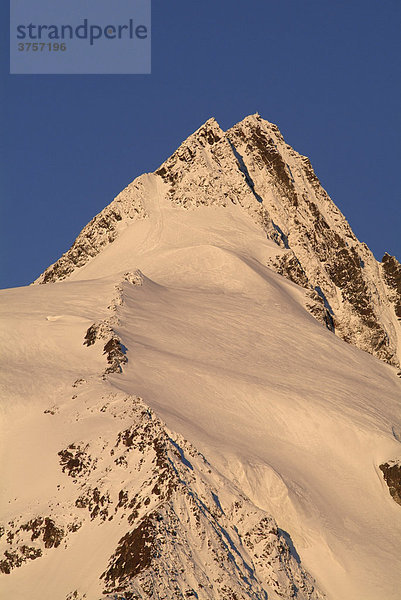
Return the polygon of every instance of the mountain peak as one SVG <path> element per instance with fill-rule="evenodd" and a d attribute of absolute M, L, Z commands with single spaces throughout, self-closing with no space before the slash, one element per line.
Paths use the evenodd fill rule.
<path fill-rule="evenodd" d="M 212 144 L 220 139 L 224 136 L 224 133 L 216 119 L 213 116 L 204 123 L 192 134 L 187 138 L 184 143 L 189 145 L 191 141 L 195 140 L 202 143 L 206 141 L 207 143 Z"/>
<path fill-rule="evenodd" d="M 277 134 L 281 135 L 280 131 L 277 125 L 264 118 L 257 112 L 247 116 L 237 123 L 231 128 L 232 130 L 244 128 L 249 128 L 253 129 L 257 128 L 261 128 L 267 131 L 271 131 Z"/>
<path fill-rule="evenodd" d="M 82 268 L 88 277 L 91 271 L 90 264 L 105 247 L 116 240 L 127 227 L 135 227 L 136 221 L 149 218 L 158 223 L 161 204 L 185 210 L 192 210 L 202 207 L 234 207 L 252 220 L 267 237 L 277 245 L 276 256 L 269 260 L 269 267 L 302 286 L 311 294 L 310 312 L 332 331 L 345 340 L 389 363 L 399 365 L 400 334 L 399 316 L 401 307 L 398 263 L 385 257 L 380 266 L 366 246 L 358 241 L 345 218 L 322 187 L 308 158 L 300 155 L 285 142 L 277 126 L 256 113 L 248 116 L 225 132 L 213 117 L 209 119 L 182 143 L 178 149 L 155 171 L 152 182 L 140 177 L 129 186 L 83 230 L 70 250 L 38 279 L 39 284 L 69 277 Z"/>

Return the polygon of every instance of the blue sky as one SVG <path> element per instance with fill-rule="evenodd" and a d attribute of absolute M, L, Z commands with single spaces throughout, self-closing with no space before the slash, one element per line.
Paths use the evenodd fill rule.
<path fill-rule="evenodd" d="M 401 54 L 400 41 L 401 7 L 399 0 L 249 0 L 245 2 L 222 0 L 195 2 L 152 0 L 152 75 L 115 76 L 21 76 L 8 74 L 8 11 L 2 2 L 0 118 L 1 128 L 0 287 L 27 285 L 69 248 L 82 227 L 140 173 L 152 171 L 209 117 L 214 115 L 224 130 L 256 110 L 265 118 L 278 124 L 287 142 L 302 154 L 308 155 L 324 187 L 348 219 L 358 238 L 367 243 L 379 260 L 386 251 L 401 258 L 400 159 Z"/>

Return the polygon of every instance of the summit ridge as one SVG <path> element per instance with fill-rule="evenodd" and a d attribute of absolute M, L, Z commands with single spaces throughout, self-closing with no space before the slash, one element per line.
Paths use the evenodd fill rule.
<path fill-rule="evenodd" d="M 400 366 L 401 348 L 400 310 L 400 265 L 395 258 L 378 263 L 367 246 L 357 240 L 346 219 L 322 187 L 307 157 L 300 155 L 285 142 L 277 126 L 263 119 L 256 112 L 224 132 L 214 118 L 210 118 L 181 145 L 153 174 L 165 184 L 165 197 L 170 204 L 182 210 L 193 210 L 200 207 L 224 207 L 236 205 L 246 212 L 277 246 L 277 255 L 270 259 L 269 266 L 277 272 L 307 289 L 311 297 L 312 313 L 344 340 L 395 366 Z M 84 228 L 71 248 L 34 283 L 48 283 L 75 276 L 126 229 L 135 222 L 149 217 L 152 200 L 145 182 L 147 176 L 139 176 Z"/>

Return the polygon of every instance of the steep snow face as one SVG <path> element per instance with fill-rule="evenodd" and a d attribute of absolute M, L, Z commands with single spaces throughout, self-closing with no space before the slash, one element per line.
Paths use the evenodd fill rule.
<path fill-rule="evenodd" d="M 162 179 L 166 187 L 164 194 L 168 203 L 183 211 L 204 207 L 226 207 L 236 205 L 242 208 L 277 246 L 268 263 L 274 270 L 309 290 L 311 313 L 343 339 L 391 364 L 399 365 L 401 348 L 400 318 L 401 292 L 398 284 L 394 285 L 394 265 L 385 258 L 382 269 L 365 244 L 357 240 L 344 217 L 321 186 L 307 158 L 296 153 L 283 139 L 277 127 L 253 114 L 224 133 L 213 118 L 185 141 L 175 153 L 156 171 L 156 177 Z M 64 279 L 89 262 L 135 221 L 151 214 L 156 183 L 149 185 L 149 177 L 143 176 L 135 181 L 84 229 L 70 250 L 36 281 L 43 283 Z"/>

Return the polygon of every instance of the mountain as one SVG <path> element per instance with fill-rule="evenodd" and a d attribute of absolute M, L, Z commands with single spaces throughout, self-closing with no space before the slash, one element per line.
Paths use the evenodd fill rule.
<path fill-rule="evenodd" d="M 0 503 L 0 592 L 5 598 L 39 600 L 131 600 L 135 599 L 268 600 L 397 600 L 401 583 L 401 466 L 400 367 L 401 265 L 386 253 L 381 263 L 356 239 L 346 220 L 322 188 L 309 162 L 285 143 L 276 126 L 253 114 L 224 133 L 213 118 L 187 139 L 155 173 L 140 176 L 83 229 L 71 248 L 31 286 L 0 292 L 3 327 L 2 364 L 2 495 Z"/>
<path fill-rule="evenodd" d="M 160 177 L 165 184 L 164 194 L 173 206 L 190 209 L 202 206 L 219 206 L 240 205 L 278 246 L 276 253 L 270 260 L 270 265 L 277 272 L 309 290 L 314 314 L 343 339 L 395 366 L 400 366 L 401 341 L 399 321 L 401 317 L 401 266 L 395 258 L 385 255 L 382 264 L 378 263 L 366 245 L 357 240 L 344 217 L 322 188 L 308 159 L 300 155 L 285 143 L 277 127 L 254 114 L 224 133 L 213 118 L 189 138 L 180 147 L 156 172 L 155 185 L 160 185 Z M 43 283 L 64 279 L 84 266 L 107 245 L 115 240 L 131 220 L 147 218 L 147 193 L 146 178 L 140 177 L 129 186 L 81 232 L 73 246 L 56 264 L 49 267 L 37 281 Z M 89 277 L 92 270 L 89 266 L 84 273 Z"/>

